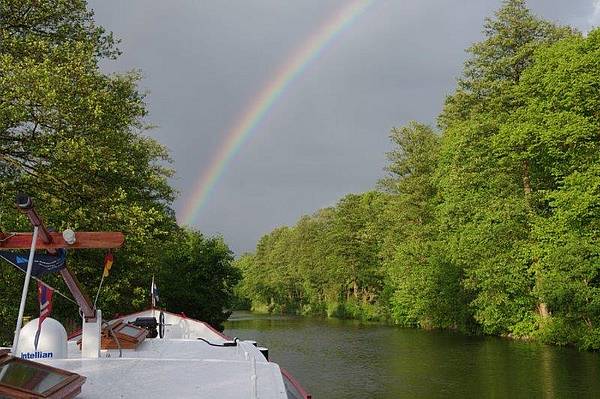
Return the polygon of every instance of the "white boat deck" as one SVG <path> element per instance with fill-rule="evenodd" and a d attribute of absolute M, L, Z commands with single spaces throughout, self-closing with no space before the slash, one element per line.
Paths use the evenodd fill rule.
<path fill-rule="evenodd" d="M 287 399 L 286 390 L 280 368 L 277 364 L 269 362 L 252 343 L 241 341 L 235 347 L 215 347 L 195 338 L 200 337 L 218 345 L 228 340 L 204 323 L 178 315 L 165 312 L 165 334 L 164 338 L 147 338 L 134 350 L 123 350 L 120 358 L 118 350 L 103 350 L 99 359 L 81 358 L 81 353 L 76 343 L 77 337 L 72 338 L 68 344 L 69 359 L 40 359 L 36 361 L 83 375 L 88 378 L 78 398 L 141 398 L 146 399 L 163 398 L 240 398 Z M 137 317 L 158 316 L 159 311 L 148 310 L 122 318 L 131 322 Z"/>

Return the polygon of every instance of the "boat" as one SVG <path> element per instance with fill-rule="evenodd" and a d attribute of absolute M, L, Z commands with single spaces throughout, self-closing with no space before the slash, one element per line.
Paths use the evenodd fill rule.
<path fill-rule="evenodd" d="M 33 201 L 28 196 L 18 196 L 17 207 L 27 215 L 33 226 L 33 233 L 10 234 L 0 238 L 0 250 L 30 248 L 26 275 L 13 348 L 0 348 L 0 397 L 21 398 L 216 398 L 307 399 L 312 398 L 287 371 L 269 359 L 268 349 L 257 345 L 254 341 L 228 337 L 205 322 L 157 307 L 154 302 L 148 309 L 103 321 L 102 311 L 94 307 L 74 276 L 65 265 L 60 266 L 60 273 L 80 307 L 82 315 L 82 328 L 68 335 L 61 323 L 49 317 L 40 316 L 21 327 L 28 283 L 36 266 L 36 249 L 44 249 L 55 256 L 60 249 L 106 248 L 117 247 L 123 243 L 123 235 L 117 232 L 80 232 L 66 231 L 61 234 L 48 231 L 33 206 Z M 45 260 L 44 268 L 51 263 Z"/>

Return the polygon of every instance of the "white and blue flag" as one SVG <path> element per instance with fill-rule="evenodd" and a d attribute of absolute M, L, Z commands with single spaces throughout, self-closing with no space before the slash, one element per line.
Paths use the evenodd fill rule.
<path fill-rule="evenodd" d="M 159 291 L 156 285 L 154 279 L 154 275 L 152 278 L 151 289 L 152 307 L 154 308 L 159 301 Z"/>

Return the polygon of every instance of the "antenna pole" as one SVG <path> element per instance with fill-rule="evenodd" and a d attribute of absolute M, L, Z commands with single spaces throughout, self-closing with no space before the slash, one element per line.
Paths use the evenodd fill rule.
<path fill-rule="evenodd" d="M 40 227 L 34 224 L 34 227 L 30 251 L 25 279 L 24 283 L 17 322 L 13 343 L 12 350 L 13 355 L 16 355 L 20 332 L 22 324 L 28 290 L 29 284 L 31 277 L 32 267 L 35 254 L 35 251 L 39 228 Z"/>

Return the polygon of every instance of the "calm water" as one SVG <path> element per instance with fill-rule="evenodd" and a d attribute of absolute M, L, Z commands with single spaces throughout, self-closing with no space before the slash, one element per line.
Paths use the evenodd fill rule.
<path fill-rule="evenodd" d="M 226 334 L 244 339 L 255 339 L 260 345 L 269 347 L 270 358 L 290 371 L 316 399 L 387 398 L 600 398 L 600 354 L 586 353 L 569 348 L 559 348 L 495 338 L 475 338 L 447 332 L 430 332 L 343 320 L 261 315 L 236 311 L 226 324 Z"/>

